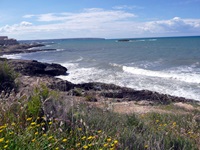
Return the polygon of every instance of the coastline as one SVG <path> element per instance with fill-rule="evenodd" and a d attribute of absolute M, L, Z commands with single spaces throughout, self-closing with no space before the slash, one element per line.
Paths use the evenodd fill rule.
<path fill-rule="evenodd" d="M 7 62 L 16 72 L 20 74 L 19 79 L 21 81 L 20 86 L 20 91 L 23 91 L 23 89 L 30 89 L 26 91 L 28 91 L 33 88 L 39 84 L 43 83 L 47 85 L 50 89 L 59 91 L 59 92 L 67 94 L 72 96 L 76 99 L 84 99 L 88 95 L 94 95 L 92 100 L 89 100 L 89 102 L 101 102 L 105 99 L 109 99 L 109 102 L 119 103 L 130 102 L 138 103 L 139 102 L 146 103 L 144 104 L 149 106 L 161 104 L 164 105 L 172 103 L 199 103 L 199 101 L 191 99 L 187 99 L 182 97 L 178 97 L 151 91 L 145 90 L 135 90 L 130 88 L 122 87 L 111 84 L 102 83 L 98 83 L 92 82 L 93 83 L 74 84 L 70 82 L 60 79 L 56 78 L 56 76 L 61 75 L 67 75 L 67 68 L 64 67 L 58 64 L 51 64 L 43 63 L 33 60 L 22 60 L 12 59 L 0 58 L 0 62 Z M 28 53 L 30 52 L 45 51 L 41 49 L 28 50 L 29 46 L 24 47 L 21 49 L 10 49 L 5 52 L 1 51 L 0 56 L 5 54 Z M 31 45 L 31 47 L 38 47 L 38 45 Z M 77 88 L 78 90 L 80 92 L 77 92 Z M 50 49 L 53 50 L 55 49 Z"/>

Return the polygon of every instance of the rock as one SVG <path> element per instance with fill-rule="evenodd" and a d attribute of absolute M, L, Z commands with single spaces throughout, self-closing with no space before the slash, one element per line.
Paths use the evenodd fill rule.
<path fill-rule="evenodd" d="M 2 60 L 7 62 L 15 71 L 20 73 L 24 75 L 35 76 L 39 76 L 44 75 L 51 76 L 66 75 L 67 68 L 64 67 L 58 64 L 53 64 L 43 63 L 33 60 L 20 60 L 12 59 L 14 60 L 5 59 L 7 60 L 3 59 Z M 1 62 L 1 58 L 0 60 Z"/>

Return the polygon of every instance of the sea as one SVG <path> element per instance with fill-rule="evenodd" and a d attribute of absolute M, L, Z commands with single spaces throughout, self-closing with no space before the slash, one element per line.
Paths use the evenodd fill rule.
<path fill-rule="evenodd" d="M 115 84 L 120 86 L 132 88 L 138 90 L 147 90 L 154 91 L 165 94 L 169 94 L 174 96 L 183 97 L 200 101 L 200 36 L 196 36 L 194 37 L 175 37 L 153 38 L 137 38 L 121 40 L 117 39 L 79 38 L 81 39 L 63 39 L 45 40 L 23 41 L 19 41 L 22 43 L 33 43 L 35 42 L 45 44 L 45 46 L 39 48 L 45 49 L 45 51 L 32 53 L 9 55 L 5 55 L 2 57 L 10 58 L 32 60 L 37 60 L 43 62 L 54 63 L 58 63 L 68 68 L 67 75 L 60 76 L 56 77 L 78 84 L 76 83 L 98 82 Z M 54 52 L 47 49 L 56 49 Z"/>

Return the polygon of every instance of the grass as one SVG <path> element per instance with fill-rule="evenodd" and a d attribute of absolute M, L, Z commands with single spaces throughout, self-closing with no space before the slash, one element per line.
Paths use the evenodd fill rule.
<path fill-rule="evenodd" d="M 58 150 L 62 149 L 79 150 L 89 149 L 90 150 L 115 150 L 119 149 L 124 150 L 149 150 L 153 149 L 160 150 L 170 149 L 177 150 L 198 150 L 200 147 L 200 124 L 194 121 L 194 116 L 199 114 L 198 111 L 185 114 L 161 114 L 157 113 L 137 114 L 125 115 L 103 110 L 87 104 L 87 102 L 74 105 L 67 111 L 62 111 L 67 114 L 67 119 L 64 119 L 56 117 L 57 110 L 52 111 L 54 114 L 46 113 L 44 107 L 49 99 L 51 99 L 51 103 L 57 104 L 58 101 L 64 107 L 58 93 L 54 91 L 50 91 L 46 86 L 42 85 L 36 88 L 31 95 L 23 95 L 18 98 L 14 98 L 10 100 L 1 97 L 0 102 L 0 149 L 17 150 L 31 150 L 35 149 Z M 55 107 L 49 107 L 53 110 Z"/>
<path fill-rule="evenodd" d="M 3 91 L 5 91 L 7 93 L 11 91 L 12 90 L 17 88 L 17 86 L 15 82 L 16 76 L 17 78 L 17 73 L 14 72 L 9 66 L 6 62 L 0 62 L 0 92 Z"/>

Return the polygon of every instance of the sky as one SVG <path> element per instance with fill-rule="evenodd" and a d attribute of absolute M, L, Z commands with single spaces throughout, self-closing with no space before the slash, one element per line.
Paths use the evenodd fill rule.
<path fill-rule="evenodd" d="M 200 36 L 200 0 L 124 0 L 50 0 L 0 0 L 0 36 L 8 36 L 11 38 L 15 38 L 19 40 L 42 39 L 73 38 L 83 38 L 87 37 L 96 38 L 105 38 L 109 39 L 116 38 L 127 38 L 150 37 L 186 36 Z"/>

